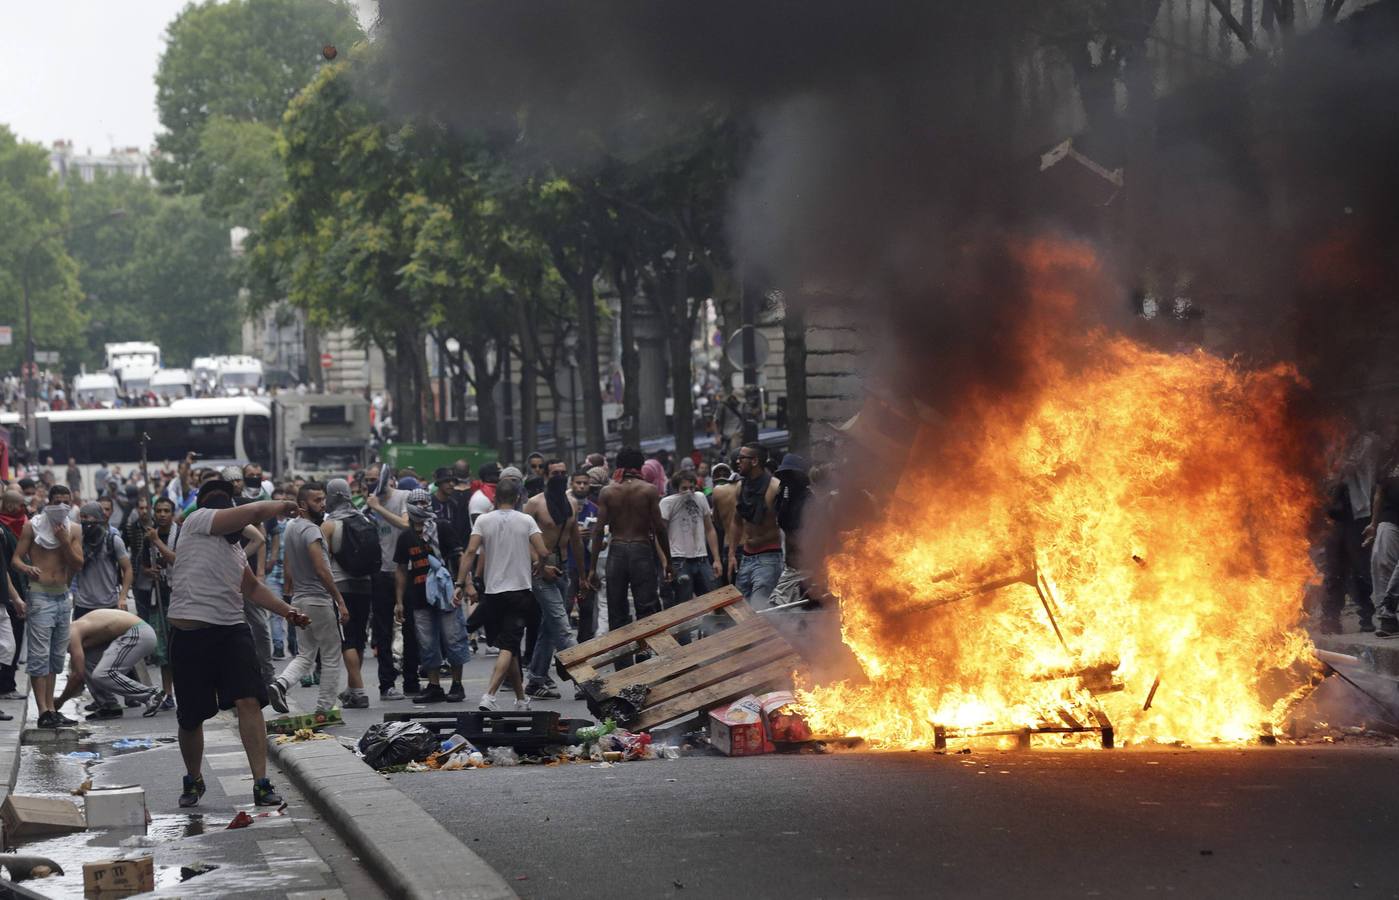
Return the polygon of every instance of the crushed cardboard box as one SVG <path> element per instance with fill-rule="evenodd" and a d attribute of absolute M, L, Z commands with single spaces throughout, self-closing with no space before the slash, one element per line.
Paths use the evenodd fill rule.
<path fill-rule="evenodd" d="M 0 808 L 0 821 L 3 825 L 4 841 L 7 846 L 13 846 L 16 842 L 42 836 L 79 832 L 86 830 L 87 824 L 82 812 L 73 801 L 59 798 L 48 798 L 11 794 Z"/>
<path fill-rule="evenodd" d="M 155 886 L 153 856 L 145 856 L 129 859 L 103 860 L 85 864 L 83 868 L 85 896 L 109 897 L 126 896 L 153 891 Z"/>

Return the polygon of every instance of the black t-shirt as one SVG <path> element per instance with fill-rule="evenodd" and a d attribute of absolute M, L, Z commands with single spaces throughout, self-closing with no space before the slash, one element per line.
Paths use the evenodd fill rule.
<path fill-rule="evenodd" d="M 429 559 L 430 547 L 411 526 L 400 533 L 397 540 L 394 560 L 395 564 L 406 566 L 408 579 L 404 592 L 404 604 L 412 609 L 421 609 L 427 607 L 426 592 L 426 585 L 430 567 Z"/>

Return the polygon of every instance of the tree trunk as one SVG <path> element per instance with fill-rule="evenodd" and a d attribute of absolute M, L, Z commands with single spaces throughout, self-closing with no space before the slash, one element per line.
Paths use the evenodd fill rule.
<path fill-rule="evenodd" d="M 520 344 L 520 414 L 520 437 L 522 452 L 527 453 L 536 451 L 538 439 L 538 370 L 537 359 L 532 349 L 525 349 L 533 343 L 522 334 Z"/>
<path fill-rule="evenodd" d="M 477 396 L 478 430 L 478 443 L 484 446 L 495 448 L 499 442 L 498 415 L 493 390 L 499 379 L 499 373 L 490 366 L 489 355 L 489 344 L 484 340 L 479 338 L 463 345 L 463 349 L 469 358 L 473 372 L 472 382 Z"/>
<path fill-rule="evenodd" d="M 640 360 L 634 330 L 636 276 L 634 271 L 629 272 L 627 263 L 619 261 L 614 268 L 614 279 L 619 295 L 619 318 L 621 345 L 621 366 L 623 378 L 623 426 L 621 438 L 624 446 L 639 447 L 641 438 L 640 425 L 640 387 L 639 382 Z"/>
<path fill-rule="evenodd" d="M 389 404 L 390 417 L 394 424 L 395 432 L 400 428 L 399 422 L 400 384 L 402 380 L 396 364 L 396 354 L 395 350 L 397 342 L 395 338 L 392 346 L 375 341 L 384 357 L 385 363 L 385 386 Z M 393 440 L 398 441 L 397 434 Z"/>
<path fill-rule="evenodd" d="M 730 277 L 724 278 L 721 291 L 721 281 L 715 269 L 715 289 L 714 296 L 719 329 L 723 339 L 722 350 L 727 351 L 727 342 L 743 323 L 741 298 L 742 290 L 741 280 Z M 720 377 L 723 392 L 727 395 L 734 388 L 734 376 L 740 371 L 730 360 L 726 351 L 720 355 Z"/>
<path fill-rule="evenodd" d="M 694 450 L 693 395 L 691 390 L 692 372 L 692 351 L 688 316 L 676 316 L 676 322 L 667 334 L 670 361 L 673 407 L 672 417 L 677 459 L 688 456 Z M 677 303 L 686 302 L 681 298 Z"/>
<path fill-rule="evenodd" d="M 586 437 L 589 452 L 605 450 L 605 432 L 602 415 L 602 403 L 599 367 L 598 328 L 594 280 L 595 272 L 589 264 L 578 271 L 560 270 L 574 295 L 578 310 L 580 376 Z M 556 248 L 556 260 L 562 256 Z"/>
<path fill-rule="evenodd" d="M 808 454 L 810 447 L 810 431 L 807 407 L 805 334 L 806 328 L 804 311 L 798 301 L 790 298 L 786 305 L 783 321 L 787 421 L 790 447 L 795 453 Z"/>

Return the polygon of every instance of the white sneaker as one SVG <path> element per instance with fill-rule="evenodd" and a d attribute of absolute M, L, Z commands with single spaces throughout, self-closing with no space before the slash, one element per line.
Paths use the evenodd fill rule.
<path fill-rule="evenodd" d="M 517 711 L 531 711 L 531 705 L 530 700 L 527 696 L 526 698 L 514 700 L 514 709 Z"/>
<path fill-rule="evenodd" d="M 483 694 L 477 707 L 483 711 L 498 711 L 498 702 L 496 697 L 488 694 Z"/>

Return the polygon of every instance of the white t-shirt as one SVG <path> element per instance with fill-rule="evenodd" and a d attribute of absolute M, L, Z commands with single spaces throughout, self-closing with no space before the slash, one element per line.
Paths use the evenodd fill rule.
<path fill-rule="evenodd" d="M 469 501 L 468 508 L 468 513 L 469 521 L 474 522 L 480 516 L 492 511 L 495 505 L 483 490 L 478 489 L 472 495 Z"/>
<path fill-rule="evenodd" d="M 706 497 L 700 492 L 670 494 L 660 500 L 660 510 L 662 518 L 667 524 L 670 554 L 672 558 L 683 559 L 706 558 L 707 554 L 704 520 L 711 514 Z"/>
<path fill-rule="evenodd" d="M 393 560 L 399 534 L 402 529 L 398 528 L 379 516 L 375 516 L 381 546 L 382 572 L 391 573 L 395 571 L 396 565 Z M 388 496 L 382 500 L 384 507 L 390 512 L 398 516 L 406 515 L 408 491 L 395 489 L 390 491 Z"/>
<path fill-rule="evenodd" d="M 496 594 L 509 591 L 530 590 L 532 585 L 532 570 L 530 548 L 531 536 L 542 533 L 534 517 L 515 510 L 500 509 L 487 512 L 477 519 L 472 528 L 472 536 L 480 535 L 482 539 L 481 553 L 485 556 L 485 594 Z"/>
<path fill-rule="evenodd" d="M 246 555 L 238 543 L 230 543 L 221 535 L 211 534 L 212 521 L 217 510 L 201 508 L 192 511 L 183 522 L 175 548 L 176 558 L 173 568 L 172 594 L 168 616 L 174 619 L 185 619 L 217 625 L 238 625 L 246 622 L 241 587 L 243 572 L 247 565 Z"/>

